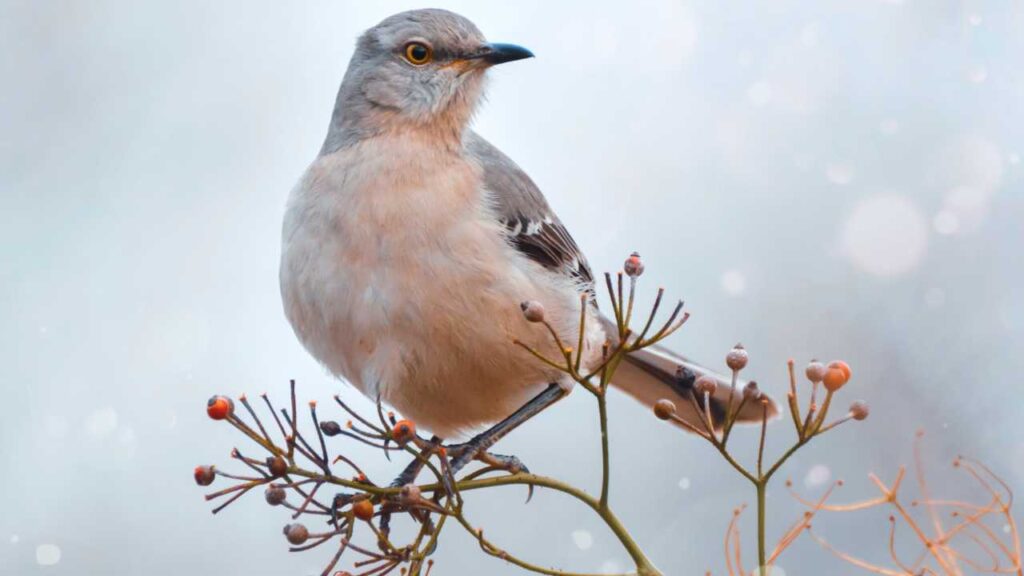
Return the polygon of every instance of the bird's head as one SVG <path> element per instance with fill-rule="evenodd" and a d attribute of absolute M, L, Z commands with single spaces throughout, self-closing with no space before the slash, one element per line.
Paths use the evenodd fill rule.
<path fill-rule="evenodd" d="M 359 39 L 341 87 L 324 152 L 331 152 L 354 140 L 384 132 L 414 127 L 458 134 L 466 127 L 482 94 L 485 71 L 492 66 L 534 56 L 529 50 L 515 45 L 489 43 L 471 21 L 455 13 L 437 9 L 406 11 L 389 17 L 363 34 Z"/>

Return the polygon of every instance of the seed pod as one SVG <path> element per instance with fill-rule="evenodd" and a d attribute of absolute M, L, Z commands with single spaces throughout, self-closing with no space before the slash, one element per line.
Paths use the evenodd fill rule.
<path fill-rule="evenodd" d="M 216 395 L 209 399 L 207 407 L 208 416 L 212 419 L 217 420 L 224 420 L 233 414 L 234 408 L 234 402 L 226 396 Z"/>
<path fill-rule="evenodd" d="M 738 371 L 746 367 L 748 360 L 748 354 L 742 345 L 738 343 L 733 348 L 727 355 L 726 359 L 726 363 L 731 370 Z"/>
<path fill-rule="evenodd" d="M 277 478 L 283 476 L 287 473 L 288 465 L 286 461 L 280 456 L 267 457 L 266 463 L 269 471 L 272 477 Z"/>
<path fill-rule="evenodd" d="M 197 484 L 201 486 L 208 486 L 214 482 L 216 475 L 214 466 L 206 465 L 208 466 L 197 466 L 194 471 L 194 478 Z"/>
<path fill-rule="evenodd" d="M 545 310 L 542 304 L 539 302 L 530 300 L 532 301 L 525 301 L 521 303 L 521 308 L 526 319 L 530 322 L 538 323 L 539 322 L 543 322 L 545 318 Z"/>
<path fill-rule="evenodd" d="M 320 428 L 323 434 L 332 437 L 338 435 L 341 431 L 341 427 L 336 421 L 332 421 L 328 420 L 320 423 Z"/>
<path fill-rule="evenodd" d="M 265 490 L 265 496 L 266 502 L 272 506 L 276 506 L 282 504 L 286 499 L 286 492 L 282 487 L 272 484 Z"/>
<path fill-rule="evenodd" d="M 624 271 L 626 275 L 632 278 L 636 278 L 642 275 L 645 268 L 638 252 L 633 252 L 626 260 L 624 264 Z"/>
<path fill-rule="evenodd" d="M 676 413 L 677 409 L 674 403 L 667 399 L 659 399 L 654 406 L 654 413 L 656 417 L 662 420 L 666 420 Z"/>
<path fill-rule="evenodd" d="M 308 540 L 309 534 L 308 529 L 303 525 L 299 523 L 286 525 L 283 532 L 290 543 L 296 546 L 302 545 Z"/>
<path fill-rule="evenodd" d="M 852 418 L 859 421 L 865 420 L 870 415 L 870 409 L 868 403 L 861 401 L 855 401 L 850 405 L 849 412 Z"/>
<path fill-rule="evenodd" d="M 703 375 L 697 379 L 694 385 L 695 390 L 701 397 L 705 394 L 714 394 L 718 384 L 715 378 L 707 375 Z"/>
<path fill-rule="evenodd" d="M 413 440 L 416 435 L 416 425 L 410 420 L 404 419 L 396 422 L 391 432 L 392 437 L 399 445 L 403 445 Z"/>
<path fill-rule="evenodd" d="M 823 363 L 813 360 L 806 366 L 805 373 L 807 379 L 813 383 L 818 383 L 822 382 L 825 376 L 827 369 Z"/>
<path fill-rule="evenodd" d="M 352 508 L 355 517 L 368 522 L 374 516 L 374 504 L 368 499 L 364 499 L 353 503 Z"/>

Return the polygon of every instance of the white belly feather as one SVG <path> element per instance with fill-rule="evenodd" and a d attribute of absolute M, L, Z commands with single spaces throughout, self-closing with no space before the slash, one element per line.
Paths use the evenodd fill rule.
<path fill-rule="evenodd" d="M 543 326 L 526 322 L 518 305 L 523 300 L 539 300 L 566 342 L 575 345 L 580 302 L 574 285 L 521 256 L 503 240 L 501 225 L 489 211 L 482 196 L 478 169 L 458 155 L 407 138 L 385 142 L 373 139 L 316 160 L 291 194 L 284 225 L 280 284 L 287 316 L 305 347 L 334 374 L 344 378 L 373 399 L 378 396 L 421 425 L 446 438 L 509 415 L 547 383 L 561 380 L 559 375 L 511 343 L 516 338 L 545 350 L 553 358 L 557 355 Z M 591 364 L 598 354 L 603 337 L 593 320 L 587 338 Z"/>

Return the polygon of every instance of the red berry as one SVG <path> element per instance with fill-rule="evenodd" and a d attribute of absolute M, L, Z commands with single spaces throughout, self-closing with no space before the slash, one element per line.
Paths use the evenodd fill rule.
<path fill-rule="evenodd" d="M 197 466 L 194 471 L 194 478 L 197 484 L 201 486 L 207 486 L 213 483 L 215 479 L 215 470 L 213 466 Z"/>
<path fill-rule="evenodd" d="M 627 259 L 624 264 L 624 271 L 626 275 L 632 278 L 639 277 L 644 271 L 644 265 L 638 252 L 633 252 Z"/>
<path fill-rule="evenodd" d="M 374 505 L 369 499 L 364 499 L 353 503 L 352 508 L 354 515 L 361 520 L 368 521 L 374 516 Z"/>
<path fill-rule="evenodd" d="M 223 420 L 232 415 L 234 410 L 234 404 L 232 400 L 225 396 L 217 395 L 210 398 L 208 402 L 207 409 L 208 416 L 215 420 Z"/>
<path fill-rule="evenodd" d="M 416 429 L 415 425 L 412 421 L 403 419 L 398 421 L 394 426 L 391 433 L 392 437 L 398 444 L 403 445 L 414 439 L 416 435 Z"/>

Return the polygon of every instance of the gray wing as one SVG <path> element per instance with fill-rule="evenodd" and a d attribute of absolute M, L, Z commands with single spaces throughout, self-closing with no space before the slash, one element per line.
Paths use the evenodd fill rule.
<path fill-rule="evenodd" d="M 484 184 L 490 195 L 500 219 L 506 230 L 509 243 L 528 258 L 557 273 L 564 274 L 576 281 L 593 299 L 594 291 L 593 275 L 585 257 L 565 227 L 551 209 L 543 195 L 528 175 L 503 153 L 474 132 L 469 132 L 465 139 L 466 150 L 483 168 Z"/>

